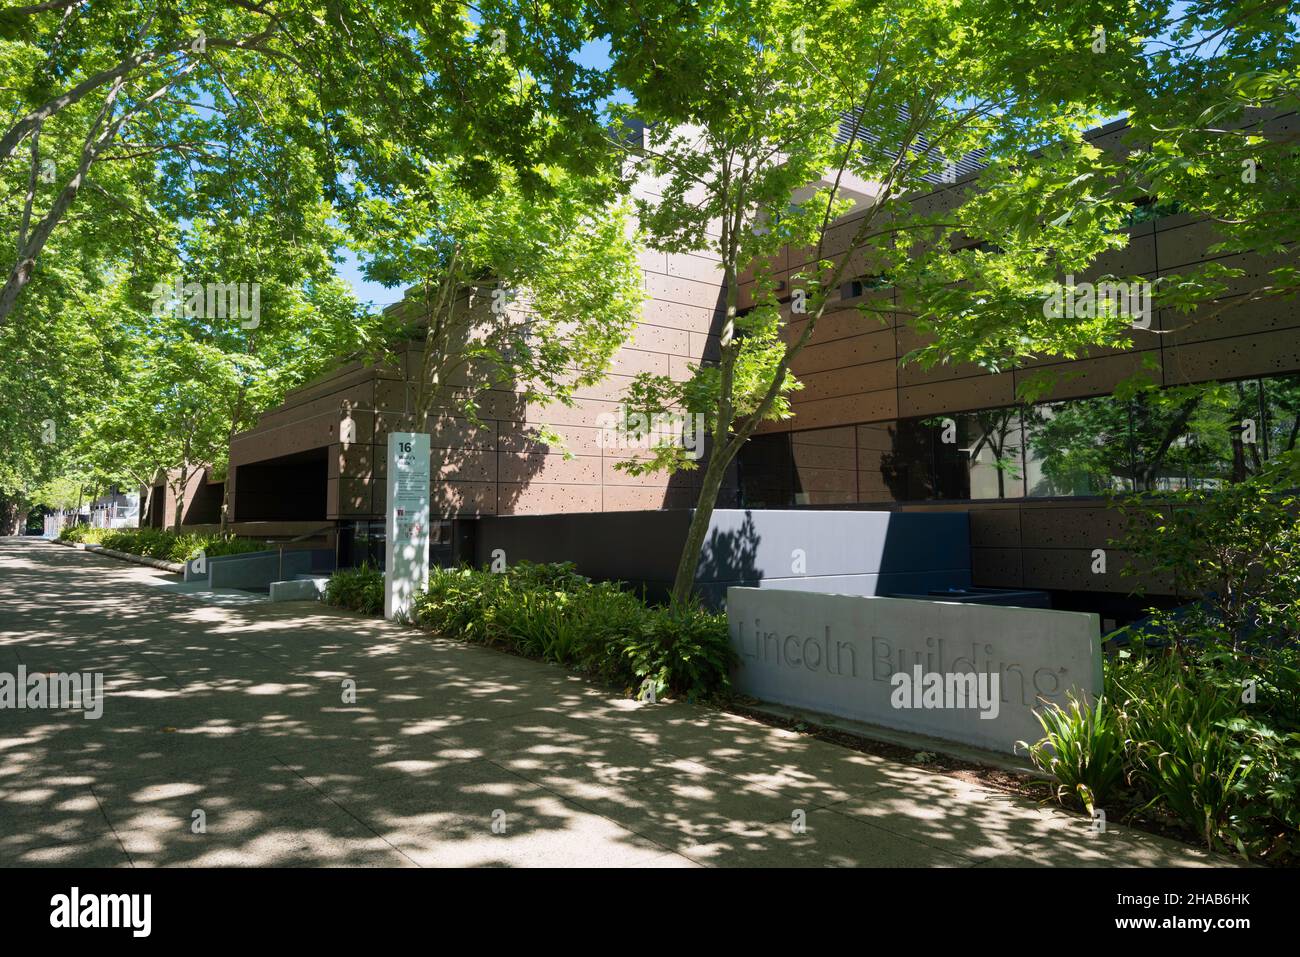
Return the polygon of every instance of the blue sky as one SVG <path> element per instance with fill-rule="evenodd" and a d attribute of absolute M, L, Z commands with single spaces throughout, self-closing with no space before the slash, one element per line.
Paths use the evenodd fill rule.
<path fill-rule="evenodd" d="M 336 274 L 351 284 L 358 300 L 380 309 L 402 299 L 403 287 L 387 288 L 377 283 L 371 282 L 363 278 L 359 264 L 355 255 L 351 250 L 344 248 L 340 250 L 345 260 L 336 266 Z"/>

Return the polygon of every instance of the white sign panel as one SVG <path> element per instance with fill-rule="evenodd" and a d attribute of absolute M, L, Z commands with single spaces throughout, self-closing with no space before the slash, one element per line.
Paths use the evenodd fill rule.
<path fill-rule="evenodd" d="M 768 701 L 1000 751 L 1013 751 L 1018 740 L 1037 741 L 1043 731 L 1033 712 L 1046 702 L 1066 706 L 1070 690 L 1091 701 L 1102 689 L 1100 621 L 1096 614 L 951 602 L 852 596 L 788 590 L 735 587 L 728 589 L 727 610 L 731 642 L 739 657 L 734 683 L 737 691 Z"/>
<path fill-rule="evenodd" d="M 404 618 L 409 615 L 413 598 L 427 583 L 430 543 L 430 435 L 421 433 L 395 432 L 388 435 L 385 605 L 385 617 L 391 619 Z"/>

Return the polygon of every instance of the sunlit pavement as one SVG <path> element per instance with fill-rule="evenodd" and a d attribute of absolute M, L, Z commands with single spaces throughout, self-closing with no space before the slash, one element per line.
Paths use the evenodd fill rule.
<path fill-rule="evenodd" d="M 107 691 L 102 718 L 90 721 L 78 710 L 0 710 L 0 864 L 7 866 L 700 866 L 1145 866 L 1231 863 L 1189 847 L 1111 824 L 1100 834 L 1084 819 L 947 777 L 683 703 L 643 705 L 610 694 L 558 668 L 308 603 L 213 602 L 165 588 L 175 575 L 32 539 L 2 539 L 0 543 L 0 672 L 103 672 Z"/>

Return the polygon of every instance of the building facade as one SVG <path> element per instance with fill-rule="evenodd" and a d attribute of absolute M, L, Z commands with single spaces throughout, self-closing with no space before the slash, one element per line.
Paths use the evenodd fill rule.
<path fill-rule="evenodd" d="M 719 504 L 749 508 L 843 508 L 968 511 L 974 585 L 1051 590 L 1063 607 L 1107 607 L 1135 588 L 1135 579 L 1095 571 L 1096 555 L 1122 533 L 1122 520 L 1106 499 L 1108 493 L 1207 486 L 1251 473 L 1270 457 L 1295 445 L 1300 428 L 1300 307 L 1293 298 L 1239 304 L 1265 269 L 1294 258 L 1294 251 L 1221 259 L 1246 271 L 1225 299 L 1196 316 L 1156 312 L 1148 328 L 1133 328 L 1129 346 L 995 374 L 957 363 L 926 369 L 899 360 L 924 341 L 889 308 L 895 291 L 869 275 L 851 275 L 792 368 L 805 387 L 793 396 L 794 417 L 762 428 L 743 452 Z M 648 371 L 686 379 L 690 364 L 715 358 L 724 291 L 716 257 L 645 252 L 641 261 L 646 297 L 642 324 L 604 381 L 580 394 L 574 407 L 528 405 L 506 390 L 487 394 L 477 426 L 444 409 L 433 428 L 432 509 L 444 520 L 435 533 L 435 554 L 454 552 L 453 520 L 487 516 L 689 508 L 697 496 L 697 473 L 635 477 L 613 468 L 628 453 L 600 445 L 600 416 L 613 412 L 633 375 Z M 386 436 L 407 421 L 422 342 L 412 339 L 375 364 L 353 363 L 297 390 L 232 442 L 229 473 L 234 528 L 334 526 L 345 541 L 340 556 L 374 555 L 383 520 Z M 1154 205 L 1135 210 L 1127 248 L 1102 257 L 1083 281 L 1108 273 L 1154 278 L 1215 258 L 1213 225 Z M 976 172 L 912 200 L 933 213 L 954 206 Z M 1045 369 L 1056 374 L 1052 390 L 1032 406 L 1018 403 L 1019 386 Z M 774 265 L 777 278 L 789 280 L 810 258 L 811 250 L 785 249 Z M 1121 400 L 1112 394 L 1120 382 L 1145 375 L 1160 391 Z M 830 233 L 827 253 L 841 256 L 854 226 L 852 213 Z M 1121 121 L 1094 132 L 1094 143 L 1118 149 L 1126 129 Z M 534 430 L 545 422 L 564 436 L 569 456 L 540 442 Z M 1271 134 L 1294 130 L 1293 114 L 1269 120 Z M 1150 593 L 1169 592 L 1168 583 L 1139 575 Z M 740 306 L 751 305 L 752 283 L 745 284 Z M 868 315 L 857 308 L 866 303 L 885 310 Z M 1121 568 L 1125 556 L 1113 554 L 1108 567 Z"/>

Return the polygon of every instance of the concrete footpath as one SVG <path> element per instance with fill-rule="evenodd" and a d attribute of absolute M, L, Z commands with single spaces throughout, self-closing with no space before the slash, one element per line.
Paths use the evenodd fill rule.
<path fill-rule="evenodd" d="M 169 588 L 177 576 L 32 539 L 0 541 L 0 673 L 103 672 L 107 693 L 101 719 L 89 720 L 78 710 L 0 710 L 0 865 L 7 866 L 767 866 L 1147 866 L 1233 863 L 1183 845 L 1114 825 L 1098 835 L 1085 819 L 948 777 L 697 706 L 628 702 L 552 666 L 308 603 L 212 602 Z"/>

